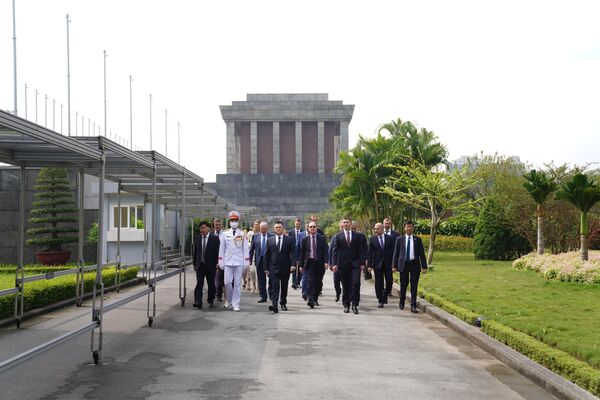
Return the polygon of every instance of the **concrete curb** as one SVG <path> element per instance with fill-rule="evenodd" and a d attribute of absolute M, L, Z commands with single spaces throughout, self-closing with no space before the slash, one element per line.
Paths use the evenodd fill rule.
<path fill-rule="evenodd" d="M 504 344 L 489 336 L 476 327 L 472 326 L 421 298 L 417 298 L 417 304 L 418 308 L 455 331 L 494 357 L 541 387 L 549 393 L 562 400 L 599 400 L 599 398 L 568 380 L 535 362 Z M 395 282 L 392 291 L 395 296 L 399 296 L 399 287 Z M 410 296 L 407 292 L 407 302 Z"/>
<path fill-rule="evenodd" d="M 23 314 L 22 321 L 26 320 L 69 306 L 74 305 L 77 298 L 73 297 L 74 298 L 67 299 L 48 305 L 44 307 L 28 311 Z M 144 278 L 137 277 L 131 280 L 121 283 L 120 288 L 123 288 L 136 285 L 144 282 Z M 2 320 L 0 320 L 0 329 L 15 324 L 15 320 L 13 316 Z M 112 286 L 105 288 L 105 293 L 114 291 L 116 286 L 112 284 Z M 83 296 L 84 301 L 92 297 L 91 291 Z M 97 294 L 101 293 L 98 289 Z"/>

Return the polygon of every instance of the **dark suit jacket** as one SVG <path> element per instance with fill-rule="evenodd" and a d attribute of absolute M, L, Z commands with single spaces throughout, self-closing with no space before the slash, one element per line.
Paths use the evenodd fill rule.
<path fill-rule="evenodd" d="M 405 264 L 406 248 L 406 235 L 400 235 L 396 240 L 395 244 L 393 257 L 392 262 L 393 267 L 397 268 L 400 273 L 404 271 Z M 414 251 L 415 259 L 420 267 L 427 270 L 427 264 L 423 244 L 421 238 L 417 236 L 413 235 Z"/>
<path fill-rule="evenodd" d="M 333 262 L 333 247 L 335 243 L 336 239 L 336 235 L 333 235 L 330 241 L 329 246 L 329 253 L 328 262 L 330 266 L 334 265 Z"/>
<path fill-rule="evenodd" d="M 288 231 L 288 236 L 292 238 L 294 240 L 295 246 L 295 260 L 298 261 L 300 257 L 300 251 L 301 243 L 302 239 L 306 236 L 306 231 L 302 230 L 301 229 L 297 239 L 296 237 L 296 233 L 295 229 L 291 229 L 293 230 Z"/>
<path fill-rule="evenodd" d="M 205 257 L 205 267 L 215 269 L 218 262 L 218 255 L 219 251 L 220 241 L 218 236 L 213 234 L 209 234 L 207 238 L 206 244 Z M 193 260 L 193 265 L 196 267 L 200 267 L 201 263 L 202 249 L 202 235 L 199 235 L 194 238 L 194 245 L 192 258 Z"/>
<path fill-rule="evenodd" d="M 295 244 L 293 239 L 286 235 L 282 235 L 281 252 L 277 245 L 277 236 L 273 235 L 267 239 L 267 248 L 265 256 L 265 271 L 284 273 L 290 273 L 290 269 L 292 265 L 295 265 Z"/>
<path fill-rule="evenodd" d="M 343 231 L 336 234 L 333 250 L 332 262 L 340 269 L 351 268 L 358 268 L 362 265 L 364 265 L 367 257 L 367 241 L 365 235 L 359 232 L 352 232 L 352 239 L 349 247 L 346 240 L 345 231 Z"/>
<path fill-rule="evenodd" d="M 262 257 L 261 243 L 262 241 L 262 235 L 260 232 L 252 235 L 252 241 L 249 252 L 249 259 L 252 260 L 254 255 L 254 265 L 258 266 Z M 267 235 L 267 240 L 275 234 L 268 232 Z"/>
<path fill-rule="evenodd" d="M 329 251 L 325 237 L 322 235 L 317 233 L 316 238 L 317 252 L 316 257 L 317 255 L 316 261 L 319 267 L 324 267 L 324 264 L 328 262 L 329 257 L 328 256 Z M 300 251 L 300 255 L 299 264 L 302 268 L 306 268 L 306 266 L 310 257 L 310 235 L 306 235 L 306 237 L 302 239 Z"/>
<path fill-rule="evenodd" d="M 369 239 L 367 257 L 368 266 L 379 269 L 382 268 L 391 268 L 395 242 L 390 235 L 384 235 L 384 247 L 382 250 L 379 240 L 379 236 L 375 235 Z"/>
<path fill-rule="evenodd" d="M 392 243 L 395 243 L 396 239 L 401 235 L 398 232 L 392 229 L 389 233 L 388 235 L 393 238 Z"/>

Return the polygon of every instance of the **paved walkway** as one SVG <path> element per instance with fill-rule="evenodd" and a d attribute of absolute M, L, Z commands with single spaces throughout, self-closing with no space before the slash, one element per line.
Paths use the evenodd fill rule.
<path fill-rule="evenodd" d="M 62 345 L 0 375 L 0 399 L 317 399 L 502 399 L 553 399 L 548 394 L 452 331 L 423 313 L 416 315 L 398 309 L 395 297 L 387 308 L 377 309 L 372 284 L 363 284 L 362 303 L 359 315 L 343 314 L 341 303 L 335 303 L 330 272 L 325 277 L 324 296 L 318 309 L 311 310 L 300 300 L 299 291 L 290 290 L 289 311 L 271 315 L 264 304 L 257 304 L 255 295 L 245 293 L 242 298 L 242 312 L 235 313 L 219 307 L 198 311 L 191 308 L 194 276 L 188 273 L 188 298 L 184 309 L 179 304 L 176 277 L 161 282 L 157 294 L 158 314 L 151 329 L 147 326 L 145 297 L 105 315 L 103 365 L 95 366 L 91 359 L 89 334 Z M 0 360 L 89 322 L 89 302 L 80 308 L 73 307 L 23 323 L 21 330 L 6 328 L 0 330 Z"/>

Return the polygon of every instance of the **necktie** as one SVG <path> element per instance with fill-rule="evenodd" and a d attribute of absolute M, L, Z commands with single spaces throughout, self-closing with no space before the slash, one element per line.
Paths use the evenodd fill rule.
<path fill-rule="evenodd" d="M 261 256 L 264 256 L 266 251 L 266 236 L 264 235 L 262 235 L 261 248 Z"/>
<path fill-rule="evenodd" d="M 233 229 L 233 235 L 235 238 L 236 231 L 237 230 Z"/>
<path fill-rule="evenodd" d="M 316 256 L 316 242 L 315 235 L 311 235 L 311 248 L 312 258 L 314 259 L 318 258 Z"/>
<path fill-rule="evenodd" d="M 350 245 L 351 240 L 350 237 L 350 231 L 347 231 L 346 234 L 346 240 L 348 245 Z"/>
<path fill-rule="evenodd" d="M 278 236 L 277 245 L 278 250 L 280 253 L 281 249 L 281 236 Z"/>
<path fill-rule="evenodd" d="M 410 256 L 411 240 L 411 236 L 408 236 L 406 248 L 406 253 L 405 260 L 410 260 Z"/>
<path fill-rule="evenodd" d="M 205 258 L 206 242 L 206 236 L 203 236 L 202 245 L 202 251 L 201 262 L 203 263 L 205 262 Z"/>
<path fill-rule="evenodd" d="M 383 236 L 380 236 L 379 239 L 381 248 L 384 249 L 384 241 Z"/>

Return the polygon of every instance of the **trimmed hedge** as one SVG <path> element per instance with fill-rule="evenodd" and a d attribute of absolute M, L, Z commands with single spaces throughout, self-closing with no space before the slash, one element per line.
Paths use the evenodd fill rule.
<path fill-rule="evenodd" d="M 472 252 L 473 250 L 473 239 L 471 238 L 456 236 L 449 236 L 437 235 L 435 243 L 435 251 L 449 251 Z M 429 239 L 430 235 L 419 235 L 422 240 L 426 252 L 428 249 L 429 243 Z"/>
<path fill-rule="evenodd" d="M 76 268 L 78 267 L 76 263 L 69 263 L 69 264 L 57 266 L 48 266 L 41 264 L 28 264 L 24 265 L 24 270 L 25 274 L 44 274 L 48 272 L 53 272 Z M 12 264 L 0 264 L 0 273 L 9 274 L 14 274 L 16 270 L 16 265 Z M 85 264 L 88 265 L 93 265 L 91 264 Z"/>
<path fill-rule="evenodd" d="M 519 332 L 496 321 L 487 319 L 482 321 L 482 331 L 488 335 L 505 344 L 534 361 L 553 371 L 595 395 L 600 395 L 600 370 L 596 369 L 588 364 L 561 350 L 552 347 L 524 333 Z M 461 307 L 435 294 L 428 293 L 419 289 L 419 296 L 466 322 L 473 325 L 478 315 L 467 309 Z"/>
<path fill-rule="evenodd" d="M 24 312 L 42 307 L 75 297 L 76 289 L 76 277 L 74 275 L 55 278 L 50 280 L 36 281 L 24 284 Z M 0 297 L 0 319 L 8 318 L 14 316 L 14 312 L 15 294 Z M 103 281 L 106 287 L 114 285 L 116 273 L 116 268 L 109 268 L 102 271 Z M 92 292 L 96 274 L 93 272 L 84 274 L 84 292 L 88 293 Z M 139 268 L 135 267 L 126 269 L 121 271 L 121 278 L 122 282 L 134 279 L 137 275 Z"/>
<path fill-rule="evenodd" d="M 557 373 L 581 387 L 596 395 L 600 395 L 600 371 L 592 367 L 587 363 L 576 358 L 565 352 L 552 347 L 526 334 L 516 331 L 497 322 L 492 320 L 484 320 L 482 323 L 482 331 L 514 349 L 534 361 Z"/>

